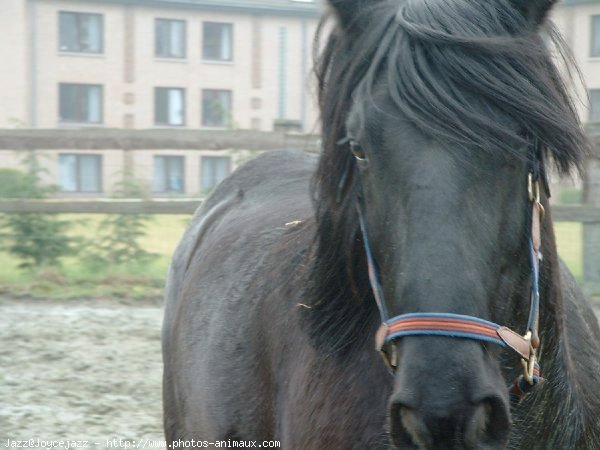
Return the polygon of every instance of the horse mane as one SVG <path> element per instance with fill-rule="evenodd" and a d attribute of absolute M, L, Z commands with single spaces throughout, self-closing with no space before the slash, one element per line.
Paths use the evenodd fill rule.
<path fill-rule="evenodd" d="M 573 304 L 571 298 L 566 305 L 561 292 L 567 292 L 567 296 L 573 296 L 578 288 L 572 275 L 568 272 L 561 275 L 561 265 L 555 252 L 546 252 L 545 259 L 550 261 L 542 267 L 540 296 L 545 300 L 542 306 L 544 312 L 540 318 L 540 329 L 543 346 L 541 357 L 543 376 L 547 379 L 536 390 L 536 395 L 527 396 L 513 411 L 514 430 L 508 448 L 549 448 L 559 448 L 600 450 L 600 393 L 597 388 L 600 383 L 600 345 L 589 338 L 595 334 L 592 324 L 585 324 L 585 320 L 596 320 L 595 315 L 590 310 L 590 317 L 586 319 L 581 316 L 583 312 L 580 305 Z M 554 243 L 554 236 L 551 223 L 547 222 L 543 230 L 547 243 Z M 571 315 L 571 325 L 569 334 L 564 328 Z M 543 430 L 544 440 L 539 442 L 539 430 Z M 572 316 L 580 316 L 578 320 Z M 570 351 L 574 346 L 575 352 Z"/>
<path fill-rule="evenodd" d="M 374 86 L 383 79 L 389 95 L 399 113 L 420 131 L 453 151 L 476 152 L 503 152 L 510 157 L 526 159 L 527 135 L 536 137 L 561 174 L 581 169 L 589 147 L 566 83 L 557 68 L 557 64 L 569 71 L 567 81 L 573 81 L 574 62 L 560 36 L 550 24 L 545 24 L 538 34 L 509 0 L 496 0 L 481 2 L 462 0 L 410 0 L 402 3 L 387 1 L 371 2 L 361 10 L 360 17 L 345 31 L 338 24 L 331 29 L 327 15 L 322 19 L 315 39 L 316 73 L 322 122 L 322 154 L 312 184 L 316 213 L 315 263 L 312 268 L 310 290 L 316 301 L 306 313 L 312 340 L 329 354 L 343 355 L 359 337 L 376 327 L 379 319 L 369 285 L 355 205 L 354 161 L 347 143 L 346 119 L 355 99 L 374 102 Z M 554 287 L 547 277 L 546 290 L 556 292 L 547 298 L 550 316 L 545 319 L 558 334 L 546 340 L 566 352 L 562 327 L 563 316 L 559 282 Z M 559 385 L 561 392 L 569 391 L 568 400 L 578 404 L 579 418 L 590 417 L 586 407 L 600 404 L 596 394 L 586 404 L 585 392 Z M 558 352 L 552 360 L 550 370 L 555 374 L 576 374 L 567 354 Z M 553 235 L 550 231 L 546 253 L 552 265 L 553 276 L 560 278 Z M 344 195 L 340 198 L 340 182 L 346 174 L 349 178 Z M 523 410 L 540 406 L 526 401 Z M 513 123 L 489 117 L 510 118 Z M 572 422 L 580 431 L 586 425 Z M 320 40 L 327 34 L 324 48 Z"/>
<path fill-rule="evenodd" d="M 509 0 L 478 2 L 459 0 L 440 2 L 436 0 L 402 2 L 375 1 L 361 10 L 361 20 L 351 34 L 337 27 L 327 38 L 324 51 L 317 55 L 320 37 L 327 29 L 328 17 L 322 19 L 315 43 L 316 72 L 322 122 L 323 156 L 314 180 L 314 188 L 319 203 L 329 207 L 329 201 L 335 198 L 340 172 L 353 162 L 348 148 L 337 144 L 346 136 L 346 119 L 354 98 L 373 102 L 372 89 L 378 80 L 385 79 L 389 95 L 400 113 L 421 131 L 450 148 L 508 153 L 518 158 L 525 158 L 526 134 L 536 136 L 561 173 L 566 175 L 573 169 L 580 171 L 584 157 L 590 150 L 568 88 L 556 66 L 564 66 L 572 82 L 576 64 L 560 35 L 550 23 L 546 23 L 541 34 L 531 27 Z M 499 113 L 511 118 L 521 129 L 505 121 L 490 121 L 489 117 Z"/>
<path fill-rule="evenodd" d="M 391 98 L 399 112 L 419 130 L 449 148 L 463 150 L 468 158 L 469 151 L 504 152 L 515 158 L 527 158 L 525 134 L 536 136 L 561 173 L 580 170 L 589 145 L 565 83 L 553 61 L 556 56 L 565 68 L 576 67 L 560 35 L 547 23 L 544 27 L 545 39 L 531 27 L 509 0 L 478 2 L 463 0 L 422 0 L 402 2 L 374 1 L 364 6 L 350 33 L 338 26 L 329 27 L 331 16 L 324 16 L 319 25 L 314 46 L 322 127 L 322 154 L 312 183 L 317 225 L 317 261 L 312 275 L 312 291 L 319 300 L 311 329 L 316 339 L 339 351 L 365 326 L 364 314 L 374 306 L 366 275 L 356 269 L 365 266 L 354 201 L 352 176 L 354 160 L 347 144 L 340 144 L 347 135 L 346 120 L 355 98 L 373 102 L 372 90 L 375 84 L 384 78 Z M 349 179 L 346 195 L 339 200 L 340 181 L 346 174 Z M 515 122 L 488 120 L 491 115 L 500 117 L 501 113 Z M 322 36 L 326 35 L 325 46 L 321 46 Z"/>

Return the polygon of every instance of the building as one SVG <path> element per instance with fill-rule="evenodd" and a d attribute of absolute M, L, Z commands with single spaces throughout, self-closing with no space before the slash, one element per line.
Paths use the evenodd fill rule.
<path fill-rule="evenodd" d="M 312 41 L 320 12 L 317 3 L 305 0 L 2 0 L 0 27 L 6 32 L 0 43 L 0 54 L 6 63 L 0 71 L 0 128 L 26 127 L 63 129 L 89 127 L 146 129 L 150 128 L 247 129 L 267 131 L 279 128 L 301 132 L 314 132 L 318 123 L 311 82 Z M 227 152 L 173 152 L 136 152 L 136 176 L 146 180 L 155 194 L 197 194 L 208 189 L 230 172 L 236 163 Z M 47 181 L 57 183 L 65 194 L 103 195 L 119 177 L 122 158 L 114 152 L 69 151 L 44 151 L 42 161 L 49 168 Z M 2 165 L 18 165 L 19 155 L 0 155 Z"/>
<path fill-rule="evenodd" d="M 125 128 L 176 127 L 272 130 L 276 121 L 291 121 L 298 131 L 312 131 L 317 120 L 309 87 L 312 41 L 319 14 L 318 6 L 312 1 L 282 0 L 3 0 L 0 12 L 0 25 L 6 34 L 0 45 L 0 51 L 11 70 L 0 70 L 0 82 L 3 104 L 0 114 L 0 129 L 19 125 L 35 128 L 63 128 L 89 126 Z"/>
<path fill-rule="evenodd" d="M 583 76 L 585 84 L 582 88 L 588 91 L 578 91 L 577 95 L 580 100 L 577 104 L 582 122 L 590 124 L 600 123 L 600 0 L 563 0 L 554 12 L 553 19 L 573 53 Z"/>
<path fill-rule="evenodd" d="M 314 86 L 310 74 L 312 66 L 312 43 L 320 12 L 319 0 L 1 0 L 0 25 L 4 33 L 0 45 L 0 54 L 5 64 L 0 71 L 0 129 L 17 127 L 61 129 L 85 128 L 247 130 L 267 131 L 281 129 L 309 133 L 318 131 Z M 154 196 L 201 195 L 209 190 L 248 156 L 244 153 L 206 150 L 137 150 L 126 154 L 119 150 L 37 150 L 40 161 L 46 167 L 45 182 L 59 185 L 64 196 L 107 196 L 122 177 L 126 163 Z M 600 0 L 562 0 L 552 17 L 573 50 L 590 91 L 579 93 L 578 108 L 583 121 L 589 123 L 600 122 Z M 0 151 L 0 167 L 22 167 L 23 154 L 15 151 Z"/>

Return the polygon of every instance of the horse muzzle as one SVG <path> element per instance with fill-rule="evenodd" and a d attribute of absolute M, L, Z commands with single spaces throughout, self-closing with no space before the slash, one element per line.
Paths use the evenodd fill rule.
<path fill-rule="evenodd" d="M 510 431 L 510 410 L 506 388 L 498 369 L 479 344 L 464 340 L 420 337 L 405 339 L 399 347 L 398 363 L 393 394 L 390 400 L 390 433 L 394 445 L 399 449 L 450 450 L 488 450 L 505 449 Z M 430 362 L 427 368 L 425 361 Z"/>

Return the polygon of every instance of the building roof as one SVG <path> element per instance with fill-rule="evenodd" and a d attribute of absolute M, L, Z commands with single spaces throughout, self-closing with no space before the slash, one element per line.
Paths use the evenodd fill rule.
<path fill-rule="evenodd" d="M 281 15 L 315 17 L 319 16 L 321 12 L 321 5 L 324 0 L 93 0 L 105 3 L 130 4 L 144 6 L 159 6 L 171 8 L 198 9 L 205 10 L 220 11 L 243 12 L 255 14 Z M 560 0 L 561 6 L 574 6 L 592 4 L 600 4 L 600 0 Z M 91 1 L 89 0 L 72 0 L 75 1 Z"/>
<path fill-rule="evenodd" d="M 581 5 L 596 4 L 600 5 L 600 0 L 563 0 L 560 2 L 562 6 L 574 6 Z"/>
<path fill-rule="evenodd" d="M 102 3 L 125 4 L 144 6 L 154 6 L 171 8 L 196 9 L 218 11 L 243 12 L 254 14 L 279 15 L 317 17 L 321 14 L 321 0 L 93 0 Z M 91 1 L 89 0 L 72 0 L 75 1 Z"/>

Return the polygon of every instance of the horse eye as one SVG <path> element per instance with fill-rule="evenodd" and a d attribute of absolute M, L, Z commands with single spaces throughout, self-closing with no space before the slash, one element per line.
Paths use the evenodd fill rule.
<path fill-rule="evenodd" d="M 361 145 L 357 142 L 353 140 L 351 141 L 350 142 L 350 147 L 351 151 L 356 159 L 360 161 L 365 161 L 367 160 L 367 156 L 364 150 Z"/>

